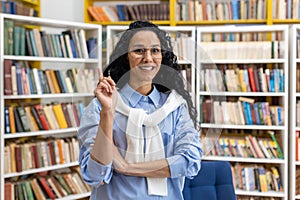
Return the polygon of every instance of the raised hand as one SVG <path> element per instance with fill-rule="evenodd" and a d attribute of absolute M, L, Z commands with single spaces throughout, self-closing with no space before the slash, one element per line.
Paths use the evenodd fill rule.
<path fill-rule="evenodd" d="M 110 76 L 108 77 L 104 77 L 100 68 L 98 68 L 99 80 L 98 84 L 94 91 L 94 93 L 100 103 L 102 107 L 102 109 L 110 109 L 114 108 L 114 104 L 113 95 L 116 89 L 116 85 L 114 81 L 112 80 Z"/>

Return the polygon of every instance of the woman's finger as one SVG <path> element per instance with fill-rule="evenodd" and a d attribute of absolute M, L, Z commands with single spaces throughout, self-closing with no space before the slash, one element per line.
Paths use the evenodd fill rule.
<path fill-rule="evenodd" d="M 102 71 L 102 70 L 99 66 L 98 70 L 99 82 L 101 82 L 102 81 L 104 77 Z"/>

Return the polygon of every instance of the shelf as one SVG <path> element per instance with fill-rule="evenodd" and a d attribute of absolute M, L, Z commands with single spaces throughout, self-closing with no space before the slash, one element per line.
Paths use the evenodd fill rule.
<path fill-rule="evenodd" d="M 282 159 L 270 159 L 252 158 L 244 158 L 240 157 L 220 156 L 206 156 L 204 155 L 202 159 L 205 160 L 214 160 L 212 161 L 221 160 L 219 161 L 224 160 L 232 162 L 249 163 L 257 163 L 264 164 L 262 163 L 279 164 L 284 164 L 285 161 Z"/>
<path fill-rule="evenodd" d="M 65 58 L 47 57 L 43 57 L 25 56 L 15 56 L 5 55 L 4 54 L 3 59 L 14 60 L 31 61 L 49 62 L 56 62 L 73 63 L 94 63 L 96 64 L 100 61 L 97 59 L 92 59 L 74 58 Z"/>
<path fill-rule="evenodd" d="M 202 64 L 236 64 L 253 64 L 272 63 L 278 63 L 278 64 L 286 62 L 286 59 L 215 59 L 203 60 L 200 58 L 199 62 Z M 198 48 L 201 48 L 201 46 L 198 46 Z"/>
<path fill-rule="evenodd" d="M 68 195 L 68 196 L 61 198 L 56 199 L 58 200 L 68 200 L 73 199 L 71 200 L 80 199 L 84 199 L 89 197 L 91 193 L 85 193 L 83 194 Z"/>
<path fill-rule="evenodd" d="M 12 173 L 6 174 L 5 173 L 4 178 L 10 178 L 20 176 L 31 174 L 33 174 L 43 172 L 55 170 L 60 169 L 71 167 L 78 166 L 78 162 L 71 162 L 73 163 L 61 164 L 52 166 L 44 167 L 36 169 L 27 170 L 25 171 Z"/>
<path fill-rule="evenodd" d="M 272 191 L 266 192 L 262 192 L 255 190 L 257 191 L 249 191 L 241 190 L 237 189 L 236 192 L 237 195 L 249 196 L 253 196 L 268 197 L 275 197 L 284 198 L 285 196 L 286 195 L 282 192 L 276 192 Z"/>
<path fill-rule="evenodd" d="M 92 93 L 59 93 L 57 94 L 41 94 L 23 95 L 16 95 L 4 96 L 5 101 L 6 100 L 11 99 L 38 99 L 42 98 L 46 99 L 55 98 L 70 98 L 87 97 L 91 97 L 95 95 Z"/>
<path fill-rule="evenodd" d="M 18 133 L 4 134 L 4 138 L 7 139 L 11 139 L 25 137 L 42 136 L 53 136 L 61 134 L 65 134 L 77 132 L 77 128 L 65 128 L 67 129 L 51 130 L 40 131 L 32 132 L 26 132 Z"/>
<path fill-rule="evenodd" d="M 260 96 L 262 97 L 266 96 L 275 97 L 284 97 L 285 95 L 285 93 L 281 92 L 213 92 L 201 91 L 200 90 L 199 95 L 206 96 L 239 96 L 243 96 L 256 97 Z"/>
<path fill-rule="evenodd" d="M 252 130 L 285 130 L 285 126 L 276 126 L 258 125 L 238 125 L 216 124 L 201 123 L 201 128 L 206 128 L 223 129 L 235 129 Z"/>

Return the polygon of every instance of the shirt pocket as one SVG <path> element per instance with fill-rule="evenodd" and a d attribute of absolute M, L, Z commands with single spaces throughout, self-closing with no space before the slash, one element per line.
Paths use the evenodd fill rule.
<path fill-rule="evenodd" d="M 161 134 L 162 138 L 165 148 L 166 148 L 170 145 L 174 146 L 173 145 L 174 139 L 174 131 L 171 125 L 164 124 L 164 126 L 159 130 L 161 130 Z"/>

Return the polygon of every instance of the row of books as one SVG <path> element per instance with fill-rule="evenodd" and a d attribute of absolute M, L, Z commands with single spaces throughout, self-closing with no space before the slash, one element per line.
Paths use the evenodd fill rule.
<path fill-rule="evenodd" d="M 300 14 L 299 10 L 300 6 L 300 2 L 297 0 L 273 0 L 272 3 L 272 11 L 273 11 L 272 15 L 273 19 L 282 19 L 280 20 L 289 19 L 300 19 Z"/>
<path fill-rule="evenodd" d="M 215 138 L 216 139 L 207 138 L 206 142 L 207 142 L 206 146 L 214 148 L 209 149 L 209 154 L 207 155 L 216 156 L 241 157 L 244 158 L 257 158 L 278 159 L 282 159 L 284 158 L 282 150 L 276 138 L 274 137 L 257 137 L 254 135 L 248 134 L 248 135 L 236 137 L 232 136 L 227 137 Z M 275 138 L 275 140 L 272 139 Z"/>
<path fill-rule="evenodd" d="M 28 62 L 24 61 L 23 62 L 8 60 L 4 60 L 4 95 L 19 95 L 42 94 L 48 94 L 71 93 L 91 93 L 96 86 L 98 79 L 96 69 L 92 68 L 85 68 L 81 69 L 73 68 L 60 70 L 50 69 L 46 69 L 44 70 L 36 68 L 31 67 Z"/>
<path fill-rule="evenodd" d="M 135 4 L 131 4 L 123 5 L 125 4 L 94 6 L 88 6 L 88 12 L 94 21 L 101 22 L 114 22 L 121 21 L 144 20 L 169 20 L 169 2 L 162 2 L 160 3 L 149 3 Z"/>
<path fill-rule="evenodd" d="M 284 92 L 284 73 L 283 69 L 270 69 L 263 65 L 252 65 L 254 64 L 246 65 L 229 64 L 227 65 L 217 65 L 218 69 L 207 69 L 201 70 L 200 75 L 201 73 L 200 90 L 202 91 L 219 92 L 223 91 L 234 92 Z"/>
<path fill-rule="evenodd" d="M 5 190 L 5 200 L 24 199 L 35 199 L 40 200 L 65 198 L 70 195 L 83 194 L 88 193 L 91 191 L 89 186 L 85 183 L 83 181 L 81 177 L 80 173 L 78 169 L 70 169 L 69 171 L 61 172 L 52 172 L 51 174 L 43 176 L 42 175 L 27 177 L 17 182 L 13 181 L 6 181 L 4 186 Z"/>
<path fill-rule="evenodd" d="M 212 33 L 208 32 L 209 33 L 202 33 L 201 36 L 200 41 L 208 42 L 212 42 L 231 41 L 237 41 L 235 42 L 242 41 L 268 41 L 270 37 L 274 40 L 280 41 L 284 40 L 284 37 L 282 32 L 271 32 L 273 33 L 267 32 L 233 32 L 235 33 L 228 32 L 222 33 L 224 32 L 216 32 Z"/>
<path fill-rule="evenodd" d="M 33 8 L 29 6 L 27 6 L 20 2 L 16 1 L 13 1 L 4 0 L 0 1 L 0 13 L 12 14 L 23 15 L 27 16 L 38 17 L 38 11 Z"/>
<path fill-rule="evenodd" d="M 266 19 L 266 6 L 267 0 L 225 0 L 219 1 L 199 0 L 201 1 L 195 0 L 189 0 L 187 1 L 178 1 L 176 7 L 177 16 L 176 20 L 191 21 L 214 20 L 230 20 L 251 19 Z"/>
<path fill-rule="evenodd" d="M 254 191 L 265 192 L 272 191 L 281 192 L 285 189 L 283 189 L 281 177 L 277 167 L 274 166 L 270 167 L 266 167 L 262 165 L 246 164 L 243 165 L 239 163 L 234 164 L 232 167 L 234 183 L 235 184 L 237 189 L 242 189 L 248 191 Z"/>
<path fill-rule="evenodd" d="M 273 105 L 269 105 L 269 102 L 255 102 L 254 103 L 255 99 L 244 97 L 239 97 L 237 101 L 233 102 L 228 101 L 220 101 L 209 99 L 204 99 L 201 106 L 202 113 L 201 121 L 205 123 L 225 124 L 238 125 L 266 125 L 271 126 L 273 125 L 280 126 L 284 124 L 284 108 L 281 106 Z"/>
<path fill-rule="evenodd" d="M 244 42 L 246 41 L 239 42 L 233 41 L 229 42 L 223 41 L 225 42 L 201 42 L 200 45 L 201 51 L 202 51 L 200 59 L 202 59 L 205 61 L 211 59 L 271 59 L 284 58 L 284 41 L 279 41 L 275 40 L 273 41 L 260 41 Z"/>
<path fill-rule="evenodd" d="M 185 84 L 185 89 L 190 92 L 191 92 L 191 66 L 190 66 L 187 64 L 181 64 L 183 65 L 179 65 L 181 66 L 181 70 L 180 71 L 182 75 L 184 84 Z"/>
<path fill-rule="evenodd" d="M 22 141 L 10 141 L 4 148 L 4 159 L 8 162 L 5 162 L 4 167 L 4 172 L 5 174 L 9 173 L 26 171 L 27 170 L 69 163 L 73 162 L 77 162 L 79 157 L 79 145 L 78 141 L 76 137 L 70 137 L 66 138 L 57 138 L 37 139 Z"/>
<path fill-rule="evenodd" d="M 24 27 L 20 26 L 15 26 L 13 20 L 4 20 L 4 53 L 7 55 L 23 55 L 45 57 L 53 57 L 76 58 L 89 58 L 93 57 L 96 53 L 92 51 L 96 51 L 97 43 L 96 45 L 97 40 L 92 37 L 87 40 L 86 38 L 86 34 L 84 29 L 72 29 L 63 31 L 61 34 L 53 33 L 46 33 L 46 31 L 41 31 L 37 28 L 28 29 Z"/>
<path fill-rule="evenodd" d="M 4 107 L 5 117 L 5 134 L 11 134 L 25 132 L 30 132 L 46 130 L 51 130 L 78 127 L 84 108 L 83 102 L 64 102 L 60 103 L 54 102 L 55 103 L 42 105 L 43 104 L 25 105 L 8 105 Z"/>

